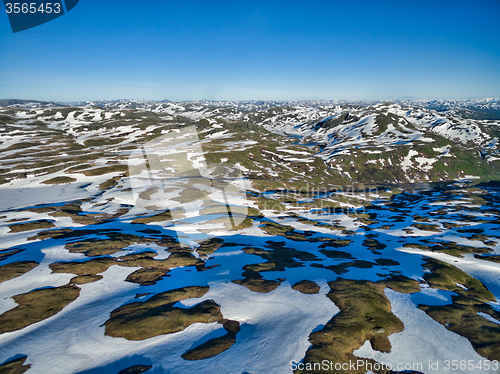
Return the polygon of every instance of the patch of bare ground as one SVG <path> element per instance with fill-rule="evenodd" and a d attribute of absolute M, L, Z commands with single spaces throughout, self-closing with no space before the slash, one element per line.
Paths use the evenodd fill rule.
<path fill-rule="evenodd" d="M 431 287 L 443 290 L 452 291 L 458 295 L 452 295 L 452 304 L 437 306 L 418 305 L 420 309 L 424 310 L 428 315 L 443 325 L 449 330 L 466 337 L 479 354 L 491 360 L 498 360 L 500 356 L 500 326 L 479 315 L 479 312 L 487 314 L 500 321 L 500 313 L 491 307 L 490 303 L 496 301 L 494 295 L 478 280 L 457 268 L 440 261 L 428 258 L 424 267 L 429 269 L 432 273 L 425 273 L 424 278 Z"/>
<path fill-rule="evenodd" d="M 94 282 L 99 280 L 103 278 L 103 276 L 101 275 L 96 275 L 84 274 L 86 275 L 81 275 L 74 277 L 70 280 L 70 284 L 78 285 L 83 284 Z"/>
<path fill-rule="evenodd" d="M 118 185 L 118 181 L 122 178 L 118 177 L 114 177 L 100 184 L 99 187 L 100 190 L 105 190 L 110 189 Z"/>
<path fill-rule="evenodd" d="M 312 239 L 308 238 L 313 235 L 313 231 L 305 231 L 302 233 L 297 231 L 291 226 L 286 225 L 282 225 L 272 221 L 267 221 L 263 222 L 259 228 L 270 235 L 277 236 L 282 236 L 292 240 L 299 241 L 309 241 Z"/>
<path fill-rule="evenodd" d="M 224 241 L 222 239 L 216 238 L 211 238 L 211 239 L 203 241 L 200 245 L 196 250 L 200 255 L 204 256 L 212 254 L 214 252 L 223 245 Z"/>
<path fill-rule="evenodd" d="M 437 232 L 442 232 L 439 228 L 439 226 L 435 224 L 427 224 L 419 223 L 415 223 L 411 225 L 411 226 L 415 227 L 420 230 L 426 231 Z"/>
<path fill-rule="evenodd" d="M 41 321 L 56 314 L 79 296 L 80 289 L 76 286 L 64 285 L 66 286 L 45 288 L 32 291 L 19 295 L 13 296 L 14 301 L 19 305 L 14 308 L 7 311 L 0 315 L 0 334 L 6 332 L 18 330 L 37 322 Z"/>
<path fill-rule="evenodd" d="M 119 371 L 118 374 L 140 374 L 145 372 L 151 369 L 152 367 L 152 365 L 135 365 L 130 367 L 129 367 Z"/>
<path fill-rule="evenodd" d="M 25 210 L 28 211 L 38 213 L 47 213 L 51 216 L 56 217 L 70 217 L 74 223 L 78 223 L 84 225 L 90 225 L 108 220 L 117 218 L 126 213 L 129 209 L 125 208 L 120 208 L 113 214 L 100 214 L 86 213 L 81 210 L 81 203 L 87 200 L 82 200 L 80 201 L 72 202 L 59 206 L 49 206 L 33 207 Z M 46 234 L 46 232 L 40 232 L 41 237 Z"/>
<path fill-rule="evenodd" d="M 45 229 L 55 227 L 55 225 L 52 221 L 46 220 L 36 220 L 38 221 L 34 221 L 23 223 L 11 225 L 8 226 L 10 230 L 11 233 L 15 233 L 33 230 L 41 229 Z"/>
<path fill-rule="evenodd" d="M 213 357 L 229 349 L 236 341 L 236 335 L 240 330 L 240 326 L 239 322 L 231 320 L 225 320 L 222 322 L 224 329 L 228 332 L 224 336 L 211 339 L 204 343 L 184 353 L 181 357 L 187 360 L 199 360 L 208 358 Z"/>
<path fill-rule="evenodd" d="M 297 290 L 302 293 L 307 294 L 315 294 L 319 293 L 320 288 L 318 284 L 316 282 L 307 280 L 302 280 L 293 285 L 292 288 L 293 289 Z"/>
<path fill-rule="evenodd" d="M 255 277 L 251 278 L 247 277 L 244 279 L 240 279 L 232 281 L 233 283 L 238 284 L 244 286 L 250 290 L 254 292 L 264 293 L 268 293 L 274 290 L 281 284 L 282 280 L 266 280 L 259 277 Z"/>
<path fill-rule="evenodd" d="M 58 176 L 60 177 L 55 177 L 48 180 L 46 180 L 40 183 L 47 184 L 65 184 L 74 182 L 78 179 L 66 176 Z"/>
<path fill-rule="evenodd" d="M 209 287 L 193 286 L 168 291 L 155 295 L 143 302 L 132 302 L 112 311 L 109 318 L 105 323 L 105 334 L 114 337 L 121 337 L 131 340 L 142 340 L 158 335 L 174 333 L 183 330 L 193 323 L 202 323 L 219 322 L 223 320 L 219 305 L 211 300 L 206 300 L 189 308 L 182 308 L 174 307 L 174 304 L 185 299 L 202 297 L 209 289 Z"/>
<path fill-rule="evenodd" d="M 413 243 L 405 243 L 402 247 L 411 248 L 415 248 L 427 251 L 440 252 L 448 254 L 457 257 L 463 257 L 463 254 L 472 253 L 488 253 L 494 251 L 490 248 L 486 247 L 475 247 L 463 245 L 451 242 L 434 242 L 426 240 L 421 241 L 427 244 Z"/>
<path fill-rule="evenodd" d="M 478 254 L 474 255 L 475 258 L 492 262 L 500 263 L 500 255 L 476 255 Z"/>
<path fill-rule="evenodd" d="M 170 221 L 173 219 L 169 210 L 166 211 L 152 216 L 144 217 L 140 217 L 133 220 L 132 223 L 137 224 L 145 224 L 153 222 L 159 222 Z"/>
<path fill-rule="evenodd" d="M 26 273 L 36 267 L 39 263 L 32 261 L 21 261 L 7 264 L 0 266 L 0 283 L 20 276 Z"/>
<path fill-rule="evenodd" d="M 243 248 L 243 252 L 259 256 L 268 261 L 264 263 L 245 265 L 243 270 L 250 272 L 273 271 L 284 271 L 286 268 L 299 267 L 304 265 L 296 260 L 305 261 L 313 261 L 318 259 L 315 255 L 308 252 L 298 250 L 286 247 L 284 242 L 280 242 L 268 241 L 266 246 L 270 249 L 265 249 L 258 247 L 247 247 Z"/>
<path fill-rule="evenodd" d="M 167 259 L 161 260 L 156 260 L 152 257 L 157 256 L 156 252 L 146 251 L 117 258 L 107 257 L 97 257 L 86 261 L 58 262 L 50 264 L 49 266 L 53 273 L 70 273 L 82 276 L 87 275 L 94 276 L 107 270 L 110 266 L 115 265 L 130 267 L 142 267 L 132 273 L 124 280 L 143 285 L 151 285 L 166 275 L 172 268 L 184 266 L 195 266 L 200 270 L 204 268 L 205 263 L 201 260 L 196 258 L 190 253 L 184 252 L 172 253 Z"/>
<path fill-rule="evenodd" d="M 402 331 L 404 327 L 402 322 L 391 312 L 391 305 L 384 293 L 384 287 L 394 288 L 398 292 L 416 292 L 420 290 L 417 282 L 405 277 L 394 277 L 377 283 L 361 280 L 348 280 L 339 278 L 335 281 L 329 283 L 330 291 L 327 295 L 339 308 L 340 312 L 329 321 L 323 329 L 312 333 L 309 338 L 312 345 L 307 351 L 303 361 L 304 365 L 308 364 L 311 369 L 306 371 L 296 370 L 295 374 L 314 373 L 364 373 L 366 364 L 377 364 L 374 360 L 356 357 L 352 352 L 362 346 L 366 340 L 370 341 L 372 348 L 382 352 L 390 352 L 391 344 L 388 338 L 392 333 Z M 360 370 L 322 370 L 320 363 L 324 360 L 339 363 L 357 362 L 359 360 L 365 361 L 365 366 L 360 366 Z M 390 373 L 387 368 L 383 367 L 376 373 Z"/>
<path fill-rule="evenodd" d="M 112 229 L 107 230 L 91 229 L 83 229 L 75 230 L 67 228 L 39 232 L 36 236 L 30 237 L 27 240 L 43 240 L 51 238 L 55 239 L 72 240 L 76 240 L 66 244 L 66 249 L 73 253 L 83 253 L 89 257 L 100 256 L 112 254 L 122 250 L 133 244 L 143 244 L 154 243 L 167 248 L 169 252 L 184 252 L 189 250 L 180 247 L 177 239 L 167 235 L 159 235 L 153 238 L 118 232 L 118 230 Z M 105 236 L 105 239 L 99 239 L 95 238 L 76 241 L 89 235 L 94 235 Z M 162 234 L 158 231 L 147 230 L 146 233 L 155 233 Z"/>
<path fill-rule="evenodd" d="M 23 356 L 8 361 L 0 365 L 0 374 L 21 374 L 27 371 L 31 366 L 30 364 L 24 365 L 25 360 L 26 362 L 27 356 Z"/>
<path fill-rule="evenodd" d="M 76 172 L 82 173 L 86 176 L 98 176 L 116 172 L 127 172 L 128 174 L 129 167 L 126 165 L 112 165 L 110 166 L 98 167 L 98 168 L 82 170 Z"/>

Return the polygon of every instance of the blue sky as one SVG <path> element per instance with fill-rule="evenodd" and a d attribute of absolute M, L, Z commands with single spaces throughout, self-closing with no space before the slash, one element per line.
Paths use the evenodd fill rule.
<path fill-rule="evenodd" d="M 133 98 L 176 101 L 205 99 L 214 100 L 313 100 L 317 99 L 378 100 L 407 98 L 454 99 L 500 97 L 500 1 L 382 1 L 238 1 L 100 0 L 80 0 L 79 4 L 67 14 L 43 25 L 13 35 L 2 4 L 0 19 L 0 98 L 12 98 L 69 101 Z"/>

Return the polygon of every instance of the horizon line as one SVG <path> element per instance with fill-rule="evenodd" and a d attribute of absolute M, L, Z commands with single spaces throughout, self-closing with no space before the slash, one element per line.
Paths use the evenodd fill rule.
<path fill-rule="evenodd" d="M 373 99 L 290 99 L 223 99 L 219 100 L 209 99 L 201 99 L 179 100 L 178 101 L 166 99 L 159 100 L 153 99 L 130 98 L 112 99 L 99 99 L 91 100 L 63 101 L 36 99 L 26 99 L 14 98 L 0 99 L 0 101 L 9 101 L 11 100 L 27 102 L 41 102 L 61 104 L 87 103 L 98 102 L 129 101 L 137 101 L 161 103 L 171 102 L 172 103 L 205 102 L 285 102 L 351 102 L 382 102 L 405 101 L 471 101 L 494 100 L 500 100 L 500 97 L 492 97 L 470 98 L 462 99 L 440 98 L 426 98 L 405 97 L 401 98 Z"/>

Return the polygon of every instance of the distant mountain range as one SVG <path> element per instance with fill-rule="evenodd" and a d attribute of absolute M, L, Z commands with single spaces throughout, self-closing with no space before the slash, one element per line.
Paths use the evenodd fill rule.
<path fill-rule="evenodd" d="M 500 99 L 455 101 L 429 101 L 415 100 L 394 102 L 298 101 L 198 101 L 184 102 L 133 100 L 100 101 L 79 103 L 62 103 L 21 100 L 1 100 L 0 121 L 3 127 L 1 150 L 19 150 L 17 168 L 11 162 L 0 176 L 4 182 L 32 172 L 37 175 L 43 171 L 37 171 L 28 159 L 24 162 L 27 152 L 34 155 L 48 146 L 53 154 L 52 142 L 63 142 L 70 151 L 55 157 L 51 171 L 65 171 L 63 160 L 74 166 L 78 155 L 79 161 L 91 146 L 97 153 L 129 149 L 131 145 L 186 125 L 194 125 L 207 136 L 204 147 L 209 150 L 209 142 L 217 149 L 219 136 L 210 134 L 229 132 L 222 137 L 236 137 L 242 141 L 252 139 L 256 144 L 247 147 L 247 151 L 260 157 L 252 159 L 233 151 L 231 147 L 215 152 L 229 162 L 242 164 L 249 179 L 266 181 L 275 188 L 288 188 L 309 175 L 320 183 L 326 183 L 325 174 L 329 174 L 329 184 L 359 183 L 366 184 L 440 182 L 467 180 L 500 180 Z M 53 132 L 58 132 L 54 139 L 45 143 L 36 141 Z M 286 144 L 290 148 L 285 152 L 280 147 Z"/>
<path fill-rule="evenodd" d="M 480 119 L 489 119 L 491 120 L 500 119 L 500 99 L 496 98 L 483 98 L 485 99 L 451 100 L 421 100 L 417 99 L 409 100 L 392 100 L 391 102 L 397 103 L 406 106 L 418 107 L 435 110 L 439 112 L 451 112 L 463 118 Z M 137 99 L 104 100 L 80 102 L 61 102 L 30 100 L 9 99 L 0 100 L 0 106 L 7 107 L 33 108 L 40 107 L 71 106 L 94 106 L 102 108 L 133 109 L 152 110 L 163 107 L 164 104 L 174 103 L 169 100 L 156 101 Z M 385 102 L 387 101 L 360 101 L 338 100 L 294 101 L 263 101 L 259 100 L 239 101 L 219 101 L 200 100 L 196 101 L 188 101 L 180 102 L 181 105 L 188 104 L 197 104 L 205 106 L 218 107 L 226 107 L 249 111 L 269 108 L 281 106 L 298 106 L 317 107 L 326 106 L 334 104 L 343 105 L 353 105 L 366 106 Z"/>

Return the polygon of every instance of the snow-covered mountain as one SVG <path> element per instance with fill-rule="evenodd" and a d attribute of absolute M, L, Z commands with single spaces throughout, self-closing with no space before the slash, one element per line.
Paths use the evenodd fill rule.
<path fill-rule="evenodd" d="M 498 99 L 488 100 L 439 102 L 443 110 L 427 109 L 438 102 L 377 103 L 307 102 L 181 102 L 134 100 L 121 100 L 105 102 L 87 102 L 77 106 L 54 106 L 54 104 L 9 102 L 0 112 L 7 126 L 2 133 L 3 148 L 10 147 L 29 137 L 33 142 L 34 123 L 62 133 L 69 140 L 81 146 L 96 144 L 118 146 L 126 146 L 154 133 L 160 134 L 162 128 L 179 127 L 194 124 L 205 131 L 214 131 L 213 122 L 222 130 L 236 127 L 259 132 L 264 140 L 266 132 L 275 134 L 276 139 L 294 139 L 297 144 L 306 145 L 308 157 L 320 158 L 332 172 L 340 178 L 363 184 L 385 183 L 441 182 L 469 179 L 491 180 L 500 178 L 500 120 L 466 118 L 462 116 L 464 108 L 479 108 L 490 111 L 498 107 Z M 266 166 L 275 175 L 281 172 L 277 165 L 287 169 L 287 160 L 268 155 Z M 248 164 L 249 173 L 260 173 L 256 164 Z M 3 175 L 4 181 L 14 176 L 12 169 Z M 234 157 L 228 152 L 228 160 Z"/>
<path fill-rule="evenodd" d="M 380 103 L 375 105 L 361 106 L 342 106 L 314 108 L 281 108 L 281 113 L 274 112 L 259 123 L 270 131 L 300 138 L 302 143 L 314 142 L 321 146 L 320 156 L 332 167 L 347 175 L 351 179 L 361 183 L 443 181 L 469 177 L 497 179 L 500 163 L 498 143 L 500 121 L 464 119 L 450 112 L 439 112 L 424 108 L 391 103 Z"/>
<path fill-rule="evenodd" d="M 451 100 L 423 100 L 419 99 L 401 100 L 391 100 L 392 102 L 411 107 L 417 107 L 435 110 L 441 112 L 451 112 L 464 118 L 485 119 L 500 119 L 500 99 L 494 98 L 485 98 L 483 99 Z M 362 106 L 373 105 L 385 102 L 385 101 L 341 100 L 313 100 L 303 101 L 299 100 L 289 101 L 268 101 L 258 100 L 236 101 L 221 101 L 200 100 L 196 101 L 186 101 L 178 104 L 187 105 L 194 103 L 211 107 L 223 107 L 239 109 L 245 111 L 250 111 L 266 109 L 279 106 L 288 106 L 327 107 L 333 105 L 351 105 Z M 56 106 L 95 106 L 103 108 L 134 109 L 150 110 L 157 107 L 162 107 L 162 104 L 169 103 L 173 103 L 169 100 L 163 100 L 159 101 L 138 99 L 103 100 L 80 102 L 60 102 L 29 100 L 10 99 L 0 100 L 0 107 L 24 107 L 28 108 Z"/>

